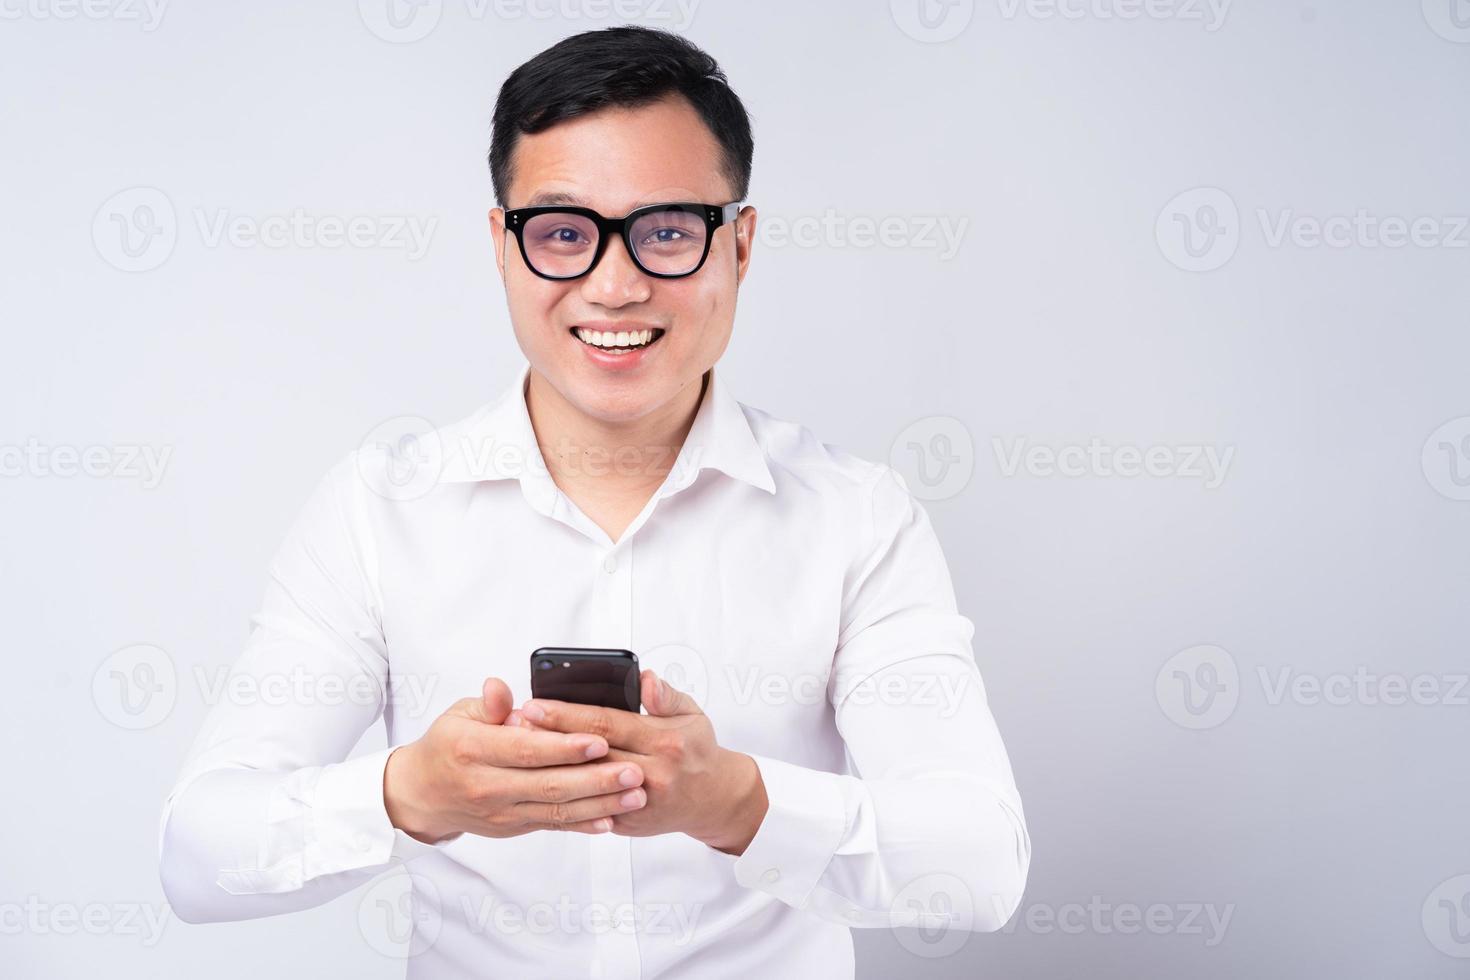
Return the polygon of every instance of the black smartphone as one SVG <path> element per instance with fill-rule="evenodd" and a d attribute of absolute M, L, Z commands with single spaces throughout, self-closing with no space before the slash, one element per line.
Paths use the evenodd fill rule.
<path fill-rule="evenodd" d="M 617 649 L 558 647 L 544 647 L 533 651 L 530 661 L 532 697 L 622 709 L 637 713 L 641 710 L 641 680 L 637 657 L 632 651 Z"/>

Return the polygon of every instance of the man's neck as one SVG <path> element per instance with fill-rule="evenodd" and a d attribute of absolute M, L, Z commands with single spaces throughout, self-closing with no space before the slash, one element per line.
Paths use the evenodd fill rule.
<path fill-rule="evenodd" d="M 557 486 L 615 538 L 611 525 L 621 532 L 663 482 L 672 467 L 689 432 L 709 382 L 710 372 L 646 416 L 625 422 L 608 422 L 588 415 L 569 402 L 535 369 L 530 372 L 525 395 L 532 426 L 549 472 Z"/>

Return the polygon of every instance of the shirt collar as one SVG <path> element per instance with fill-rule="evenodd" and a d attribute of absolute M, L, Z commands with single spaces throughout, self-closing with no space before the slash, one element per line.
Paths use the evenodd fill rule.
<path fill-rule="evenodd" d="M 457 483 L 518 478 L 532 502 L 553 498 L 557 492 L 536 442 L 524 395 L 531 365 L 524 363 L 515 381 L 493 402 L 444 431 L 442 482 Z M 711 368 L 709 382 L 690 430 L 661 493 L 678 492 L 692 483 L 703 469 L 713 469 L 772 494 L 776 487 L 764 453 L 740 404 L 734 399 L 720 373 Z"/>

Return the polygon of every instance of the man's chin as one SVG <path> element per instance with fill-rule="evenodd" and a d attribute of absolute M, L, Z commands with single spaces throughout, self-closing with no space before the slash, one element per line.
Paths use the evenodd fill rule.
<path fill-rule="evenodd" d="M 572 413 L 609 425 L 634 423 L 656 410 L 661 403 L 660 394 L 666 386 L 647 374 L 636 376 L 625 373 L 610 373 L 591 369 L 585 364 L 562 364 L 557 365 L 556 373 L 541 372 L 558 397 Z"/>

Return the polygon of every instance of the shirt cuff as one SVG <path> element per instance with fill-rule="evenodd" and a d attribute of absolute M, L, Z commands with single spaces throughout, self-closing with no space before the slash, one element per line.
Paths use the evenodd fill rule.
<path fill-rule="evenodd" d="M 762 891 L 797 909 L 803 907 L 844 838 L 848 823 L 841 775 L 806 768 L 775 759 L 752 755 L 759 769 L 769 803 L 768 811 L 750 844 L 734 863 L 733 871 L 739 885 Z"/>
<path fill-rule="evenodd" d="M 385 865 L 394 860 L 404 862 L 439 849 L 449 841 L 432 844 L 421 842 L 391 824 L 383 797 L 384 772 L 388 758 L 397 747 L 393 747 L 325 767 L 320 776 L 312 809 L 312 843 L 308 862 L 317 874 Z"/>

